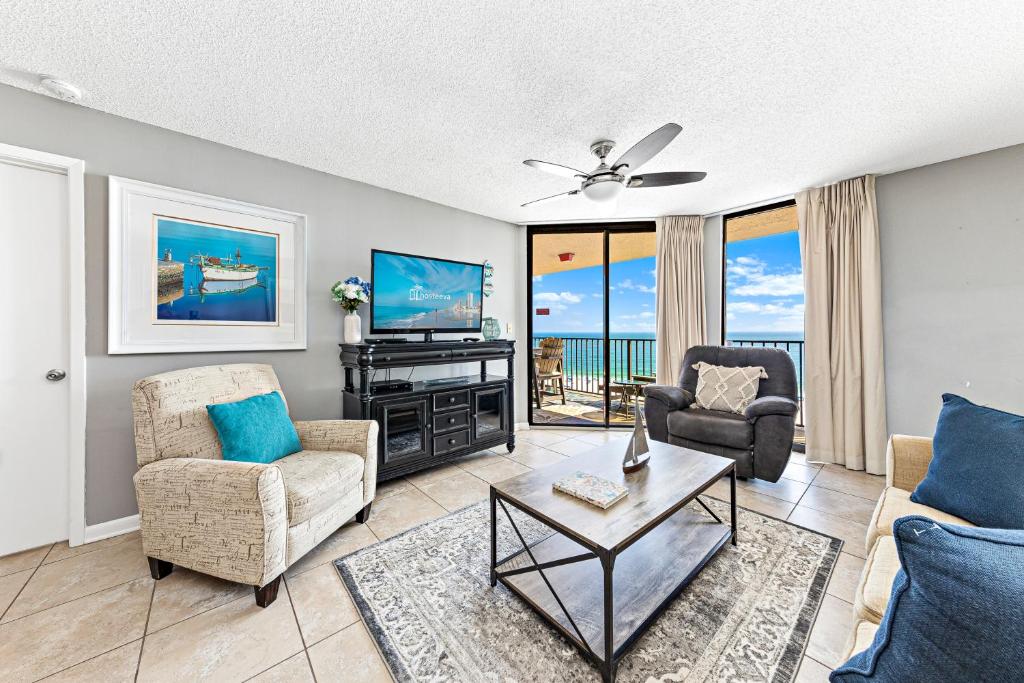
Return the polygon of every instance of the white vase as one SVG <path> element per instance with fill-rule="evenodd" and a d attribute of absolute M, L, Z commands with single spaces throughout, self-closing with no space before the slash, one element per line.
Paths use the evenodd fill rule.
<path fill-rule="evenodd" d="M 361 327 L 361 319 L 357 312 L 352 312 L 345 315 L 343 321 L 343 339 L 344 343 L 355 344 L 362 342 Z"/>

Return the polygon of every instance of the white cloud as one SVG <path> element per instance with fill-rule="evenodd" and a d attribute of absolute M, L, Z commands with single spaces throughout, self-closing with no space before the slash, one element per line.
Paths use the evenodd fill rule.
<path fill-rule="evenodd" d="M 726 273 L 729 293 L 739 296 L 772 296 L 781 297 L 802 295 L 804 291 L 802 273 L 798 270 L 794 272 L 770 272 L 766 263 L 756 257 L 743 256 L 727 260 Z"/>
<path fill-rule="evenodd" d="M 740 331 L 745 329 L 784 332 L 791 332 L 804 331 L 804 303 L 773 302 L 764 304 L 750 301 L 738 301 L 728 303 L 727 319 L 731 321 L 741 321 L 732 326 Z"/>
<path fill-rule="evenodd" d="M 636 314 L 621 315 L 617 317 L 622 320 L 631 320 L 648 319 L 653 318 L 655 314 L 650 311 L 643 311 L 643 312 Z"/>
<path fill-rule="evenodd" d="M 573 304 L 580 303 L 583 297 L 581 295 L 570 292 L 540 292 L 533 295 L 534 301 L 549 302 L 561 302 Z"/>
<path fill-rule="evenodd" d="M 654 286 L 648 286 L 638 283 L 634 283 L 631 279 L 627 279 L 618 283 L 618 288 L 635 290 L 646 293 L 655 294 L 656 290 Z"/>
<path fill-rule="evenodd" d="M 533 282 L 541 282 L 544 276 L 540 275 L 534 275 L 532 279 Z"/>

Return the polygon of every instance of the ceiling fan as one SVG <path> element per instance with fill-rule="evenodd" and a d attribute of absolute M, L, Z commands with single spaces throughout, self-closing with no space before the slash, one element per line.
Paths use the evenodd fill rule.
<path fill-rule="evenodd" d="M 609 167 L 605 159 L 615 146 L 615 142 L 608 140 L 598 140 L 591 145 L 590 150 L 600 161 L 599 165 L 589 173 L 563 165 L 531 159 L 522 162 L 528 166 L 560 176 L 581 180 L 581 188 L 524 203 L 524 207 L 580 194 L 594 201 L 609 201 L 617 197 L 624 188 L 662 187 L 696 182 L 705 178 L 706 172 L 667 172 L 636 175 L 639 168 L 663 150 L 682 130 L 678 124 L 668 123 L 653 132 L 637 143 Z"/>

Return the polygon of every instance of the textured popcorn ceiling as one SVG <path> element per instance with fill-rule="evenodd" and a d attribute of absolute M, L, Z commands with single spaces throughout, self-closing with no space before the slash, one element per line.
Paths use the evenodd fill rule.
<path fill-rule="evenodd" d="M 621 2 L 485 1 L 346 2 L 338 0 L 165 2 L 4 0 L 0 13 L 0 82 L 36 90 L 31 74 L 48 73 L 72 81 L 87 91 L 82 105 L 512 222 L 709 212 L 788 194 L 805 187 L 865 172 L 889 172 L 1024 142 L 1024 8 L 1019 1 L 900 2 L 865 0 L 854 2 Z M 620 143 L 613 157 L 668 120 L 680 123 L 684 132 L 644 171 L 705 170 L 709 178 L 692 186 L 626 190 L 614 208 L 579 198 L 521 210 L 519 203 L 574 188 L 573 182 L 522 166 L 521 160 L 533 157 L 590 170 L 589 143 L 605 136 Z"/>

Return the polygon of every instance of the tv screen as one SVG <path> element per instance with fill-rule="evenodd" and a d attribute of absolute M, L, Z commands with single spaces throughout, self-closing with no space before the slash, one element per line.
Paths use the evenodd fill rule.
<path fill-rule="evenodd" d="M 371 304 L 371 333 L 428 332 L 481 332 L 482 313 L 483 265 L 376 250 L 371 251 L 371 279 L 373 290 Z"/>

